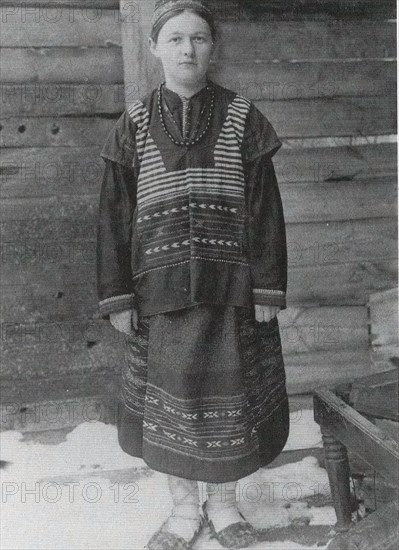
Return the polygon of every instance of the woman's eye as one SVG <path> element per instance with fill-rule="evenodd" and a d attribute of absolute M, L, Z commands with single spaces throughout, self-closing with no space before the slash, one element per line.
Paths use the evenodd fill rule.
<path fill-rule="evenodd" d="M 174 37 L 170 40 L 173 42 L 177 42 L 180 41 L 180 37 Z"/>
<path fill-rule="evenodd" d="M 204 37 L 195 37 L 195 41 L 198 43 L 203 43 L 205 41 Z"/>

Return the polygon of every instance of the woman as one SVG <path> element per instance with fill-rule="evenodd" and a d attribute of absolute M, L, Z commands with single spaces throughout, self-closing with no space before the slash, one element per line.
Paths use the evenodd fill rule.
<path fill-rule="evenodd" d="M 98 230 L 98 287 L 100 312 L 118 330 L 127 334 L 127 359 L 122 368 L 121 405 L 118 426 L 119 443 L 126 453 L 142 458 L 153 469 L 167 474 L 174 507 L 171 515 L 147 543 L 150 549 L 191 548 L 206 519 L 213 535 L 225 547 L 245 547 L 257 542 L 256 530 L 237 510 L 236 482 L 271 462 L 281 452 L 288 436 L 288 405 L 277 313 L 286 307 L 287 261 L 284 216 L 271 156 L 282 146 L 271 125 L 250 101 L 208 80 L 207 74 L 217 35 L 212 11 L 203 0 L 158 0 L 155 7 L 150 42 L 151 52 L 162 61 L 166 82 L 125 111 L 110 134 L 101 154 L 105 162 Z M 207 500 L 200 510 L 197 480 L 207 482 Z"/>

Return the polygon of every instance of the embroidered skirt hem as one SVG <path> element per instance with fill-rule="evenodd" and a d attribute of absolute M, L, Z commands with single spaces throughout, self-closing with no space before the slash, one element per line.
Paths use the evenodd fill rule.
<path fill-rule="evenodd" d="M 269 322 L 257 323 L 252 309 L 200 304 L 191 308 L 141 318 L 135 335 L 126 339 L 126 359 L 122 367 L 118 421 L 118 437 L 121 448 L 130 455 L 142 458 L 152 469 L 185 478 L 217 483 L 241 479 L 273 461 L 283 449 L 289 433 L 289 414 L 285 375 L 278 321 L 276 317 Z"/>

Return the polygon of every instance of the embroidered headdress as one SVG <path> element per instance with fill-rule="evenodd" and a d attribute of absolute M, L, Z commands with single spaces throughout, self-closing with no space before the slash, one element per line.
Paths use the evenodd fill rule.
<path fill-rule="evenodd" d="M 203 0 L 156 0 L 154 12 L 151 24 L 151 37 L 157 36 L 162 27 L 175 13 L 185 9 L 192 9 L 206 20 L 210 26 L 213 38 L 215 38 L 216 32 L 213 13 L 208 4 L 208 3 Z"/>

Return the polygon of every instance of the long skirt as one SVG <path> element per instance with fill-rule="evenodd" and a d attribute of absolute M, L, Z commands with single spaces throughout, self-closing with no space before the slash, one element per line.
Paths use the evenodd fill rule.
<path fill-rule="evenodd" d="M 273 461 L 282 450 L 288 437 L 289 425 L 289 413 L 285 374 L 277 316 L 269 322 L 256 322 L 254 309 L 200 304 L 190 308 L 140 318 L 136 333 L 126 339 L 126 355 L 121 374 L 119 414 L 117 422 L 119 444 L 126 453 L 143 459 L 153 470 L 189 479 L 217 483 L 241 479 Z"/>

